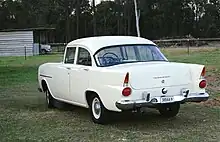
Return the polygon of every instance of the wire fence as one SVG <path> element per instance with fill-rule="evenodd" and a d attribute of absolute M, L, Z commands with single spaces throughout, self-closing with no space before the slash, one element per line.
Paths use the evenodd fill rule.
<path fill-rule="evenodd" d="M 220 48 L 220 38 L 187 38 L 183 39 L 170 39 L 156 40 L 152 40 L 153 42 L 157 44 L 159 48 L 185 48 L 188 54 L 190 54 L 190 49 L 201 48 Z M 51 43 L 52 52 L 55 53 L 63 54 L 65 50 L 67 43 Z"/>

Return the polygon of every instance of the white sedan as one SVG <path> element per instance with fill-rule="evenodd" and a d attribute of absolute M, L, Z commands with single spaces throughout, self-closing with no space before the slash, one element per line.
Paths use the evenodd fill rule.
<path fill-rule="evenodd" d="M 110 112 L 118 112 L 138 110 L 144 107 L 157 108 L 162 116 L 173 117 L 177 115 L 180 108 L 180 104 L 187 102 L 200 102 L 205 101 L 209 98 L 209 94 L 206 92 L 205 65 L 192 64 L 169 62 L 165 56 L 161 53 L 156 44 L 151 41 L 144 38 L 127 36 L 103 36 L 101 37 L 94 37 L 78 39 L 67 44 L 65 51 L 63 61 L 59 63 L 46 63 L 41 65 L 38 70 L 39 91 L 45 92 L 48 107 L 53 109 L 55 101 L 59 101 L 82 107 L 89 108 L 93 122 L 101 124 L 108 122 Z"/>

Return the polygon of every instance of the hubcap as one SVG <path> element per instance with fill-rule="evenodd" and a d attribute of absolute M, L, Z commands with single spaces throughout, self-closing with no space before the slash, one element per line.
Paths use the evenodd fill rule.
<path fill-rule="evenodd" d="M 100 102 L 98 98 L 94 98 L 92 104 L 92 110 L 93 116 L 97 119 L 99 119 L 101 115 L 101 106 Z"/>
<path fill-rule="evenodd" d="M 166 109 L 167 111 L 171 111 L 171 108 L 167 107 Z"/>

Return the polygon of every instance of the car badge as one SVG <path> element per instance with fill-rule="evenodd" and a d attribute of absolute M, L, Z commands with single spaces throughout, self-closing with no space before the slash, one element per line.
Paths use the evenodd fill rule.
<path fill-rule="evenodd" d="M 168 90 L 164 88 L 163 87 L 162 92 L 163 94 L 167 94 Z"/>
<path fill-rule="evenodd" d="M 162 80 L 161 83 L 165 83 L 165 80 Z"/>

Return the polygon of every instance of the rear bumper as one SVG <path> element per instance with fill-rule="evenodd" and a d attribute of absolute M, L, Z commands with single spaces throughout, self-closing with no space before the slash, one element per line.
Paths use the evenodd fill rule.
<path fill-rule="evenodd" d="M 127 100 L 115 102 L 117 103 L 115 104 L 118 109 L 123 110 L 132 110 L 137 108 L 146 107 L 155 107 L 156 105 L 163 104 L 162 102 L 161 104 L 161 97 L 155 97 L 153 98 L 149 101 L 142 100 L 138 100 L 132 101 L 134 100 Z M 192 94 L 187 97 L 181 96 L 174 96 L 174 98 L 172 102 L 168 102 L 170 103 L 174 103 L 177 102 L 181 103 L 190 102 L 203 102 L 208 100 L 209 98 L 209 94 L 207 93 L 203 93 L 199 94 Z"/>
<path fill-rule="evenodd" d="M 183 101 L 185 102 L 203 102 L 208 100 L 210 98 L 208 97 L 195 97 L 191 98 L 188 98 Z"/>

